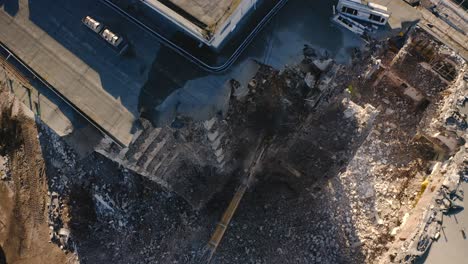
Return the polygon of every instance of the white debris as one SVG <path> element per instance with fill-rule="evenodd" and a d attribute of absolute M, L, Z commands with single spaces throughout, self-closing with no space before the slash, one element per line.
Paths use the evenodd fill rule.
<path fill-rule="evenodd" d="M 457 138 L 452 137 L 444 135 L 443 135 L 439 132 L 438 132 L 434 134 L 433 137 L 438 139 L 439 140 L 450 149 L 451 152 L 455 151 L 458 147 L 458 142 Z"/>
<path fill-rule="evenodd" d="M 219 156 L 223 155 L 223 150 L 224 149 L 220 148 L 215 152 L 216 157 L 221 157 Z"/>
<path fill-rule="evenodd" d="M 395 110 L 391 109 L 392 108 L 387 108 L 385 112 L 386 115 L 391 115 L 395 113 Z"/>
<path fill-rule="evenodd" d="M 103 197 L 98 194 L 94 194 L 95 199 L 108 210 L 112 211 L 113 213 L 114 211 L 114 210 L 109 204 L 104 201 Z"/>
<path fill-rule="evenodd" d="M 206 120 L 203 124 L 204 128 L 209 131 L 210 131 L 216 121 L 216 118 L 215 117 L 209 120 Z"/>
<path fill-rule="evenodd" d="M 67 228 L 61 228 L 58 233 L 58 234 L 62 236 L 67 236 L 67 238 L 70 234 L 70 230 Z"/>
<path fill-rule="evenodd" d="M 313 61 L 313 63 L 317 68 L 323 72 L 328 70 L 331 65 L 332 65 L 333 61 L 333 59 L 329 58 L 331 59 L 320 60 L 318 59 Z"/>
<path fill-rule="evenodd" d="M 219 133 L 218 131 L 214 131 L 216 132 L 208 133 L 208 139 L 212 142 L 218 137 Z"/>
<path fill-rule="evenodd" d="M 217 150 L 219 147 L 221 143 L 221 137 L 218 137 L 211 145 L 211 146 L 213 150 Z"/>
<path fill-rule="evenodd" d="M 312 74 L 309 72 L 308 72 L 305 77 L 304 80 L 306 84 L 309 88 L 314 88 L 315 86 L 316 81 L 316 77 Z"/>

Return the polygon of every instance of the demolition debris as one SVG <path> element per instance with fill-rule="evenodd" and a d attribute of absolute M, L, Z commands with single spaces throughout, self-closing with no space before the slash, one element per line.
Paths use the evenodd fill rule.
<path fill-rule="evenodd" d="M 27 242 L 32 245 L 24 254 L 38 253 L 43 263 L 65 263 L 67 258 L 80 263 L 197 263 L 201 258 L 216 263 L 371 263 L 408 262 L 424 254 L 434 240 L 438 239 L 443 216 L 461 210 L 460 201 L 464 198 L 458 183 L 467 178 L 466 149 L 467 110 L 466 63 L 449 49 L 416 26 L 403 36 L 381 41 L 370 41 L 363 50 L 354 50 L 351 66 L 338 64 L 322 50 L 304 46 L 302 60 L 281 70 L 256 62 L 254 77 L 246 83 L 234 79 L 228 83 L 231 92 L 226 100 L 226 110 L 206 121 L 195 121 L 180 115 L 169 126 L 157 127 L 143 118 L 135 137 L 126 149 L 105 139 L 95 151 L 82 159 L 54 132 L 39 120 L 23 117 L 6 89 L 1 94 L 0 166 L 1 210 L 7 212 L 7 219 L 0 215 L 0 243 L 9 261 L 17 259 L 18 245 Z M 10 243 L 8 232 L 18 232 L 18 241 Z M 17 193 L 9 198 L 3 197 L 6 189 Z M 12 207 L 3 207 L 3 200 L 8 201 Z M 38 237 L 28 237 L 37 229 Z"/>

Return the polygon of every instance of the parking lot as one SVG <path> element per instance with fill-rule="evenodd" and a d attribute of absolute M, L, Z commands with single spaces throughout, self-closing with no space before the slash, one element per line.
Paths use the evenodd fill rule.
<path fill-rule="evenodd" d="M 0 40 L 14 52 L 25 64 L 29 65 L 32 69 L 104 130 L 115 137 L 118 142 L 124 145 L 129 143 L 134 132 L 134 122 L 138 115 L 138 107 L 139 93 L 145 82 L 153 60 L 158 48 L 157 41 L 135 26 L 109 11 L 107 7 L 95 1 L 34 1 L 18 0 L 20 1 L 6 1 L 0 13 Z M 80 20 L 87 15 L 94 17 L 129 40 L 131 45 L 127 53 L 123 56 L 119 56 L 112 47 L 96 34 L 84 26 Z"/>

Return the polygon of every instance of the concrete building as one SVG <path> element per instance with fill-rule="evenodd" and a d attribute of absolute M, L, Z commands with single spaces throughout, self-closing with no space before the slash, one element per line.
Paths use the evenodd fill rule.
<path fill-rule="evenodd" d="M 142 0 L 142 2 L 168 19 L 177 25 L 187 33 L 210 47 L 215 49 L 220 48 L 223 43 L 236 28 L 236 27 L 246 16 L 250 12 L 256 8 L 256 5 L 259 0 L 200 0 L 195 1 L 191 0 Z"/>

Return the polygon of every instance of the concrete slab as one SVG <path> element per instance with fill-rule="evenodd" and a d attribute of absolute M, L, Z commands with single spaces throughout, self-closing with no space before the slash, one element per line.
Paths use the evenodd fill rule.
<path fill-rule="evenodd" d="M 156 54 L 158 45 L 155 39 L 143 38 L 147 35 L 140 29 L 109 10 L 106 6 L 91 0 L 77 1 L 68 0 L 64 1 L 42 0 L 36 1 L 18 0 L 18 10 L 5 10 L 4 6 L 0 5 L 0 40 L 23 61 L 94 122 L 123 145 L 128 145 L 132 139 L 134 122 L 139 114 L 138 108 L 139 92 L 146 81 L 148 72 Z M 96 17 L 105 24 L 126 37 L 131 43 L 131 54 L 123 57 L 117 55 L 115 51 L 95 34 L 82 25 L 81 18 L 87 15 Z"/>

